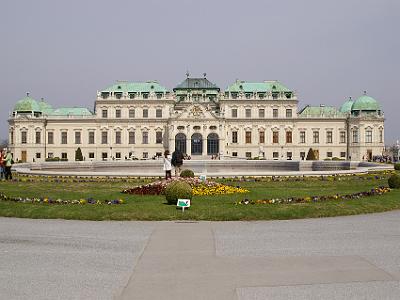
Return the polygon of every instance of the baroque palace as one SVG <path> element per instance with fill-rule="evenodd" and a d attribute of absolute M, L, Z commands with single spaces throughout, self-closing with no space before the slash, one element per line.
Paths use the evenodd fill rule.
<path fill-rule="evenodd" d="M 318 159 L 333 159 L 370 160 L 376 155 L 381 155 L 384 147 L 384 116 L 378 102 L 365 93 L 355 100 L 349 99 L 338 109 L 331 106 L 307 106 L 299 110 L 297 95 L 291 90 L 278 81 L 249 82 L 237 80 L 224 91 L 206 78 L 193 78 L 188 77 L 171 91 L 154 81 L 144 82 L 134 82 L 118 81 L 113 85 L 97 93 L 94 112 L 84 108 L 54 108 L 43 100 L 37 101 L 28 95 L 17 102 L 9 119 L 9 143 L 15 159 L 23 162 L 42 161 L 49 159 L 75 160 L 75 152 L 79 147 L 85 160 L 104 160 L 145 159 L 162 155 L 165 149 L 178 149 L 195 159 L 210 159 L 217 156 L 221 158 L 262 158 L 272 160 L 304 160 L 311 147 Z"/>

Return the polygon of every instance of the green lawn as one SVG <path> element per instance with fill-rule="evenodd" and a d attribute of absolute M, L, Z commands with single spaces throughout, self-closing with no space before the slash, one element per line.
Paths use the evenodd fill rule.
<path fill-rule="evenodd" d="M 269 182 L 250 180 L 246 181 L 218 179 L 223 183 L 247 188 L 251 193 L 219 196 L 196 196 L 192 201 L 192 207 L 183 213 L 174 206 L 166 205 L 163 196 L 126 195 L 121 193 L 123 189 L 148 182 L 146 179 L 136 180 L 116 180 L 100 182 L 60 182 L 0 182 L 0 192 L 8 196 L 61 198 L 67 200 L 86 198 L 90 197 L 99 200 L 124 199 L 126 204 L 118 205 L 67 205 L 45 204 L 27 204 L 4 201 L 0 201 L 0 216 L 32 218 L 52 218 L 94 220 L 230 220 L 261 220 L 311 218 L 368 213 L 400 209 L 400 190 L 394 190 L 384 195 L 346 201 L 330 201 L 318 203 L 255 205 L 235 205 L 235 202 L 247 198 L 254 200 L 263 199 L 314 196 L 320 195 L 347 194 L 357 192 L 366 191 L 378 186 L 387 185 L 386 175 L 376 179 L 374 176 L 363 177 L 355 176 L 339 181 L 318 180 Z"/>

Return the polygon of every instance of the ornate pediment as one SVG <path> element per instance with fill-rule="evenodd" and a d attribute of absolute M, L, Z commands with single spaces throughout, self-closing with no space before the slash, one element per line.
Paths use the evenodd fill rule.
<path fill-rule="evenodd" d="M 192 104 L 194 105 L 187 106 L 181 113 L 177 115 L 176 119 L 214 119 L 218 118 L 214 115 L 209 107 L 199 104 Z"/>

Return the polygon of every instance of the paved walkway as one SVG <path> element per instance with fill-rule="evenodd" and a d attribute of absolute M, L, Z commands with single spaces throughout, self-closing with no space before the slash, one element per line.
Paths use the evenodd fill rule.
<path fill-rule="evenodd" d="M 244 300 L 273 299 L 400 299 L 400 211 L 378 214 L 320 219 L 261 222 L 92 222 L 49 220 L 0 219 L 0 298 L 9 299 L 234 299 Z"/>

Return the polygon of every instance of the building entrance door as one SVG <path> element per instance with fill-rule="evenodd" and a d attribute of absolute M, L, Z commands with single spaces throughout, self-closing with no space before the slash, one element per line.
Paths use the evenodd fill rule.
<path fill-rule="evenodd" d="M 191 140 L 191 154 L 194 155 L 202 155 L 203 149 L 203 143 L 202 136 L 200 133 L 196 133 L 192 135 Z"/>
<path fill-rule="evenodd" d="M 368 161 L 372 161 L 372 151 L 373 150 L 369 149 L 367 151 L 367 159 Z"/>
<path fill-rule="evenodd" d="M 21 150 L 21 161 L 23 162 L 27 162 L 27 151 L 23 150 L 22 152 Z"/>

